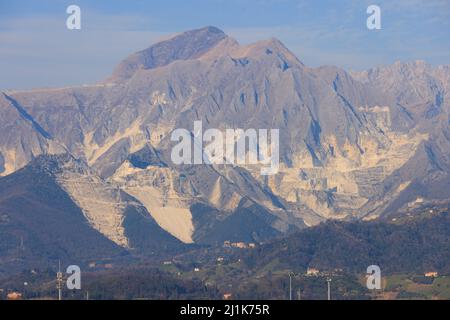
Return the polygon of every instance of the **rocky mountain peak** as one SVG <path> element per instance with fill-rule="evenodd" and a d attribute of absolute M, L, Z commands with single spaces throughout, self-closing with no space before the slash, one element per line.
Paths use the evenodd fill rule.
<path fill-rule="evenodd" d="M 168 39 L 159 42 L 153 45 L 148 48 L 130 55 L 117 66 L 112 75 L 106 82 L 116 82 L 127 79 L 133 76 L 135 72 L 141 69 L 152 69 L 164 66 L 178 60 L 188 60 L 197 58 L 201 56 L 227 37 L 223 31 L 213 26 L 208 26 L 203 28 L 187 31 L 173 36 Z"/>

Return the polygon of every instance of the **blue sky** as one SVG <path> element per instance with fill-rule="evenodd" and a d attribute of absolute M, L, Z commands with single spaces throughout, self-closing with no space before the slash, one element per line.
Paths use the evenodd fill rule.
<path fill-rule="evenodd" d="M 360 70 L 397 61 L 423 60 L 434 65 L 450 63 L 450 0 L 342 0 L 338 1 L 322 0 L 168 0 L 161 1 L 143 0 L 43 0 L 39 1 L 23 0 L 8 1 L 0 0 L 0 89 L 26 89 L 38 87 L 67 86 L 94 83 L 107 77 L 118 62 L 132 52 L 142 49 L 169 34 L 210 25 L 217 26 L 243 44 L 273 37 L 278 38 L 308 66 L 335 65 L 351 70 Z M 81 7 L 82 30 L 70 31 L 65 28 L 66 9 L 71 3 Z M 381 7 L 382 30 L 371 30 L 366 29 L 366 8 L 373 3 Z"/>

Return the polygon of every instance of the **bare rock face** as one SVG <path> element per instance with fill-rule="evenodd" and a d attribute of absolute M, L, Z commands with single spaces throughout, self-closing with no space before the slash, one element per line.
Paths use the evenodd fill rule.
<path fill-rule="evenodd" d="M 434 184 L 447 182 L 450 162 L 449 104 L 450 68 L 446 66 L 434 68 L 422 62 L 400 63 L 359 73 L 350 73 L 335 67 L 310 68 L 301 63 L 279 40 L 273 39 L 242 46 L 214 26 L 178 34 L 130 56 L 121 63 L 106 82 L 94 86 L 7 93 L 0 96 L 0 175 L 8 175 L 23 167 L 38 155 L 68 153 L 85 164 L 88 169 L 81 175 L 68 171 L 60 174 L 60 184 L 83 211 L 90 224 L 117 244 L 126 247 L 130 244 L 121 223 L 124 212 L 122 194 L 129 196 L 144 209 L 160 227 L 184 243 L 199 242 L 215 238 L 209 233 L 220 220 L 232 225 L 241 220 L 243 205 L 250 203 L 265 212 L 258 239 L 317 223 L 326 219 L 372 219 L 389 216 L 390 211 L 400 209 L 419 196 L 434 202 Z M 172 163 L 170 133 L 177 128 L 192 130 L 195 120 L 202 120 L 203 128 L 280 129 L 280 169 L 277 175 L 264 178 L 255 166 L 205 165 L 179 166 Z M 249 227 L 247 234 L 242 227 L 237 234 L 247 239 L 257 232 Z M 224 229 L 220 229 L 221 240 L 227 235 Z"/>

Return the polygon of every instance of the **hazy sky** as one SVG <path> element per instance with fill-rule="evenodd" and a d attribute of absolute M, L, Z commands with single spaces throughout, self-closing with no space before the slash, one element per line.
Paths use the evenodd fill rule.
<path fill-rule="evenodd" d="M 317 66 L 327 64 L 355 70 L 365 69 L 382 64 L 389 64 L 397 61 L 424 60 L 432 64 L 450 64 L 450 0 L 367 0 L 307 0 L 165 0 L 161 1 L 143 0 L 84 0 L 80 1 L 50 0 L 33 1 L 29 0 L 0 1 L 0 89 L 19 89 L 86 84 L 96 82 L 108 76 L 117 63 L 131 53 L 144 48 L 168 34 L 211 25 L 218 27 L 243 44 L 276 36 L 308 66 Z M 71 3 L 81 7 L 81 30 L 66 30 L 66 9 Z M 381 7 L 382 30 L 368 30 L 366 26 L 367 8 L 371 3 Z"/>

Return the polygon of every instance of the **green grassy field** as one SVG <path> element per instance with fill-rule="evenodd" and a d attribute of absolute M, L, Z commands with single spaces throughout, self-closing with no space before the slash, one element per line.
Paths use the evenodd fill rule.
<path fill-rule="evenodd" d="M 395 296 L 396 299 L 450 299 L 450 276 L 439 276 L 433 279 L 427 279 L 428 283 L 418 280 L 419 279 L 424 277 L 405 275 L 393 275 L 386 277 L 386 282 L 381 296 L 391 297 Z"/>

